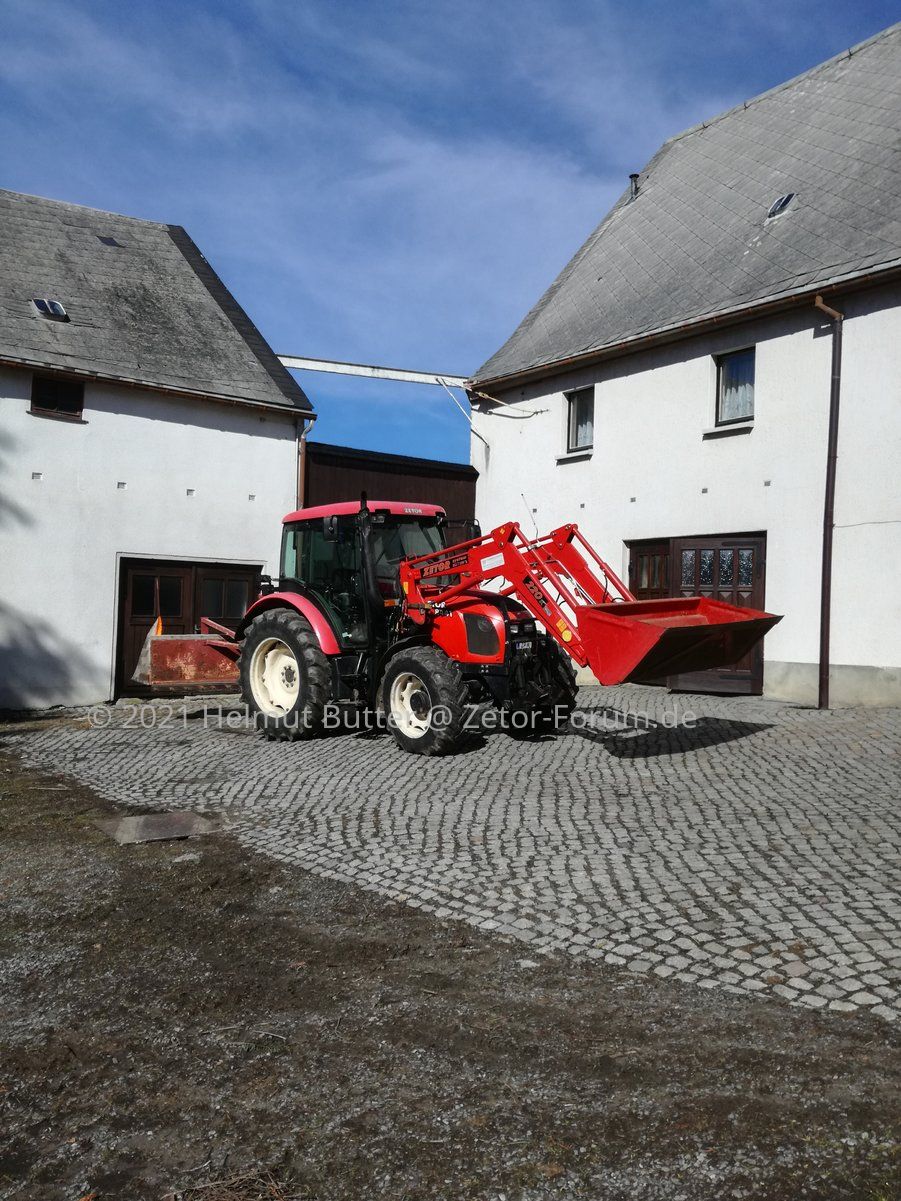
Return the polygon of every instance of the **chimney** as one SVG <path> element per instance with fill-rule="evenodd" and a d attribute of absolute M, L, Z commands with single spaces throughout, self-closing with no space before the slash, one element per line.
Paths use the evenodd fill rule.
<path fill-rule="evenodd" d="M 630 199 L 633 200 L 637 197 L 639 189 L 638 183 L 639 177 L 639 173 L 631 173 L 629 177 L 630 181 Z"/>

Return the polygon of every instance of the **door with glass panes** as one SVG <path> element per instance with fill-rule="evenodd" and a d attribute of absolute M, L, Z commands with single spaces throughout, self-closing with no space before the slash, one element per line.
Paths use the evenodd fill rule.
<path fill-rule="evenodd" d="M 630 587 L 638 600 L 700 595 L 738 606 L 763 610 L 765 606 L 765 534 L 746 534 L 680 538 L 632 544 L 630 548 Z M 763 646 L 760 642 L 746 657 L 731 667 L 668 677 L 665 683 L 672 688 L 689 691 L 738 694 L 761 694 L 763 685 Z"/>

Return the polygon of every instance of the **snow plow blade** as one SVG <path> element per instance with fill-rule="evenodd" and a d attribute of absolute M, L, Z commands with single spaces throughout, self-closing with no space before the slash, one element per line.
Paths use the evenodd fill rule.
<path fill-rule="evenodd" d="M 211 688 L 228 691 L 237 685 L 239 677 L 237 661 L 239 647 L 225 627 L 203 619 L 200 628 L 211 627 L 216 633 L 207 631 L 197 634 L 158 634 L 152 629 L 145 640 L 132 681 L 141 685 L 164 689 Z"/>
<path fill-rule="evenodd" d="M 781 620 L 779 616 L 703 597 L 691 597 L 581 606 L 577 608 L 578 631 L 591 669 L 602 685 L 611 685 L 627 682 L 645 683 L 658 682 L 666 676 L 734 665 L 746 655 L 769 630 Z"/>

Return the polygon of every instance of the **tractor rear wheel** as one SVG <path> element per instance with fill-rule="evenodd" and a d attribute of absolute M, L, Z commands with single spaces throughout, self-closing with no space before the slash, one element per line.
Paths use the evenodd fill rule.
<path fill-rule="evenodd" d="M 468 694 L 457 664 L 436 647 L 415 647 L 399 653 L 389 661 L 381 686 L 382 702 L 394 739 L 404 751 L 430 756 L 448 754 L 459 748 L 466 738 L 466 709 Z"/>
<path fill-rule="evenodd" d="M 313 629 L 303 616 L 292 609 L 283 608 L 263 612 L 251 623 L 242 645 L 239 666 L 242 697 L 254 715 L 257 727 L 270 739 L 297 740 L 314 736 L 321 731 L 325 708 L 331 698 L 331 677 L 327 658 L 321 649 Z"/>

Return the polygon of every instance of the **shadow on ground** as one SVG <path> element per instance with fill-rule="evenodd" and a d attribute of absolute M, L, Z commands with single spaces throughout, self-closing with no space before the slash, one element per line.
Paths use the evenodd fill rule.
<path fill-rule="evenodd" d="M 573 724 L 567 734 L 598 744 L 616 757 L 626 759 L 688 754 L 740 740 L 770 729 L 772 724 L 706 716 L 697 717 L 690 722 L 686 720 L 674 725 L 615 709 L 603 708 L 591 711 L 593 725 Z"/>
<path fill-rule="evenodd" d="M 648 716 L 608 706 L 576 711 L 571 724 L 560 731 L 512 731 L 500 723 L 498 711 L 487 705 L 471 713 L 469 735 L 453 754 L 465 754 L 485 746 L 489 738 L 500 737 L 527 742 L 551 742 L 560 737 L 580 737 L 601 747 L 616 757 L 626 759 L 688 754 L 737 741 L 773 728 L 770 723 L 706 716 L 659 721 Z M 350 738 L 367 741 L 391 738 L 390 731 L 364 707 L 342 706 L 340 716 L 317 735 L 317 740 Z M 222 731 L 247 735 L 256 733 L 251 720 L 238 721 L 247 712 L 242 703 L 236 699 L 224 704 L 217 702 L 209 708 L 200 706 L 185 715 L 188 721 L 210 720 Z"/>

